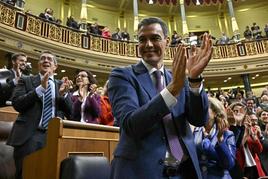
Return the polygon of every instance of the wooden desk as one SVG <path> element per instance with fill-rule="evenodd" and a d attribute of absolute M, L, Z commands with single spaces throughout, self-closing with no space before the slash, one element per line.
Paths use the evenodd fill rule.
<path fill-rule="evenodd" d="M 0 120 L 3 121 L 9 122 L 13 122 L 17 119 L 18 113 L 12 106 L 9 106 L 5 107 L 1 107 L 0 110 Z"/>
<path fill-rule="evenodd" d="M 24 162 L 23 173 L 23 178 L 28 179 L 58 179 L 60 172 L 60 165 L 61 161 L 70 155 L 103 155 L 107 157 L 111 162 L 112 158 L 112 154 L 118 142 L 119 138 L 119 127 L 114 127 L 101 125 L 91 124 L 86 124 L 73 121 L 63 120 L 56 118 L 49 123 L 47 141 L 46 147 L 33 153 L 25 158 Z"/>

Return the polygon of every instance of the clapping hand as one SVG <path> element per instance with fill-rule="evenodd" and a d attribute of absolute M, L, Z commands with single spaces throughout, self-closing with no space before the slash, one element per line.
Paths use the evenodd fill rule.
<path fill-rule="evenodd" d="M 200 49 L 195 46 L 192 46 L 191 49 L 189 57 L 187 60 L 187 64 L 188 76 L 191 78 L 198 78 L 198 77 L 203 71 L 209 62 L 211 58 L 213 50 L 211 36 L 206 33 L 203 36 L 203 41 Z"/>
<path fill-rule="evenodd" d="M 51 76 L 52 72 L 48 71 L 44 74 L 44 75 L 42 79 L 41 80 L 41 86 L 45 89 L 49 88 L 48 87 L 48 84 L 49 76 Z"/>
<path fill-rule="evenodd" d="M 186 69 L 187 67 L 189 77 L 195 79 L 193 78 L 198 78 L 198 76 L 202 73 L 204 69 L 207 65 L 211 58 L 213 50 L 212 45 L 212 41 L 210 35 L 209 35 L 205 33 L 203 37 L 203 42 L 201 46 L 201 48 L 197 48 L 193 46 L 192 45 L 191 52 L 188 59 L 186 59 L 185 47 L 184 46 L 180 44 L 177 49 L 177 51 L 174 57 L 172 67 L 172 72 L 173 78 L 171 82 L 167 87 L 167 88 L 171 93 L 174 96 L 178 96 L 180 91 L 183 87 L 186 74 Z"/>
<path fill-rule="evenodd" d="M 21 77 L 22 73 L 19 67 L 19 65 L 17 65 L 15 70 L 16 74 L 16 78 L 15 79 L 17 83 L 20 77 Z"/>
<path fill-rule="evenodd" d="M 171 83 L 166 87 L 173 96 L 178 96 L 181 89 L 183 88 L 185 76 L 186 64 L 185 48 L 180 44 L 177 49 L 177 51 L 174 57 L 172 67 L 172 73 L 173 77 Z"/>
<path fill-rule="evenodd" d="M 73 88 L 73 82 L 72 81 L 67 78 L 69 77 L 63 77 L 62 80 L 63 83 L 61 85 L 59 89 L 59 94 L 62 96 L 69 91 L 69 90 Z"/>

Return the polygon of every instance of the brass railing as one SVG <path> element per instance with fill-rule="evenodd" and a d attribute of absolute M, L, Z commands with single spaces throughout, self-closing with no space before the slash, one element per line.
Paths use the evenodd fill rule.
<path fill-rule="evenodd" d="M 5 4 L 0 1 L 0 23 L 4 24 L 37 36 L 54 41 L 65 44 L 77 47 L 102 53 L 124 56 L 133 57 L 138 57 L 139 55 L 137 49 L 137 43 L 133 42 L 116 41 L 109 39 L 102 38 L 98 36 L 89 35 L 81 31 L 79 31 L 60 25 L 50 22 L 33 15 L 25 13 Z M 268 53 L 268 39 L 262 39 L 264 40 L 242 42 L 233 44 L 223 45 L 218 45 L 214 46 L 213 59 L 220 59 L 240 57 L 247 56 L 251 56 L 261 54 Z M 173 59 L 176 51 L 176 47 L 170 47 L 166 49 L 165 59 L 169 60 Z"/>

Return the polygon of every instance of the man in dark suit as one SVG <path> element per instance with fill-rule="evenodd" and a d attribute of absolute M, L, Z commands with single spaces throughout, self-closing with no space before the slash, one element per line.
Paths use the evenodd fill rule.
<path fill-rule="evenodd" d="M 6 106 L 6 101 L 10 100 L 13 90 L 15 87 L 18 81 L 18 80 L 26 69 L 27 56 L 23 53 L 16 53 L 11 56 L 12 67 L 9 71 L 9 73 L 5 72 L 3 72 L 0 76 L 0 107 L 5 106 Z"/>
<path fill-rule="evenodd" d="M 10 70 L 11 74 L 7 80 L 8 88 L 9 90 L 6 92 L 9 93 L 5 95 L 9 97 L 6 99 L 10 99 L 12 94 L 13 90 L 18 82 L 19 78 L 23 75 L 23 71 L 27 70 L 26 69 L 27 58 L 26 54 L 22 53 L 16 53 L 11 56 L 12 68 Z"/>
<path fill-rule="evenodd" d="M 109 78 L 108 95 L 112 105 L 113 113 L 118 121 L 120 128 L 120 139 L 114 154 L 114 158 L 112 162 L 112 167 L 111 178 L 116 179 L 146 179 L 150 178 L 154 179 L 165 178 L 201 178 L 200 170 L 192 133 L 189 123 L 198 126 L 204 125 L 208 117 L 208 103 L 206 94 L 203 87 L 201 74 L 211 58 L 212 50 L 212 43 L 210 37 L 205 33 L 201 48 L 197 50 L 193 45 L 189 59 L 186 59 L 185 48 L 180 44 L 173 61 L 172 74 L 165 68 L 163 62 L 165 49 L 168 45 L 167 26 L 160 18 L 148 18 L 143 20 L 139 23 L 138 30 L 138 36 L 139 42 L 138 47 L 142 60 L 136 64 L 123 68 L 117 68 L 113 70 Z M 182 156 L 179 161 L 172 150 L 174 148 L 168 145 L 170 137 L 179 139 L 179 146 L 183 149 Z M 161 80 L 165 87 L 159 94 L 154 84 L 159 84 L 159 80 L 153 76 L 156 70 L 162 71 Z M 163 119 L 170 115 L 171 113 L 171 119 L 168 128 Z M 173 126 L 176 131 L 171 135 L 167 134 Z M 186 72 L 186 65 L 188 72 L 188 80 L 185 80 Z"/>
<path fill-rule="evenodd" d="M 45 146 L 47 126 L 48 120 L 52 118 L 56 116 L 63 118 L 70 115 L 72 102 L 67 92 L 72 84 L 72 82 L 66 77 L 61 81 L 55 80 L 53 74 L 57 67 L 57 63 L 55 55 L 48 51 L 46 51 L 41 54 L 38 65 L 39 69 L 39 74 L 34 76 L 22 76 L 19 80 L 14 90 L 12 100 L 13 107 L 19 112 L 18 118 L 14 123 L 13 127 L 8 139 L 7 144 L 14 147 L 14 157 L 16 168 L 16 179 L 22 179 L 22 165 L 24 157 Z M 46 109 L 46 99 L 49 99 L 51 107 L 48 113 L 50 118 L 46 118 L 47 114 L 44 110 Z M 48 89 L 50 93 L 47 98 L 46 96 Z"/>

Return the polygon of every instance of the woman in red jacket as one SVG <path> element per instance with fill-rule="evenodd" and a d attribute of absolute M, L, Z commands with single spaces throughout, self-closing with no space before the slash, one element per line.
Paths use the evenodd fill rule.
<path fill-rule="evenodd" d="M 260 128 L 258 125 L 253 122 L 257 118 L 255 114 L 248 115 L 244 122 L 245 127 L 245 131 L 243 139 L 241 144 L 237 151 L 236 155 L 238 162 L 244 173 L 244 176 L 248 178 L 249 179 L 254 179 L 265 176 L 265 174 L 262 168 L 258 155 L 262 152 L 263 148 L 263 147 L 259 139 L 261 133 Z"/>

